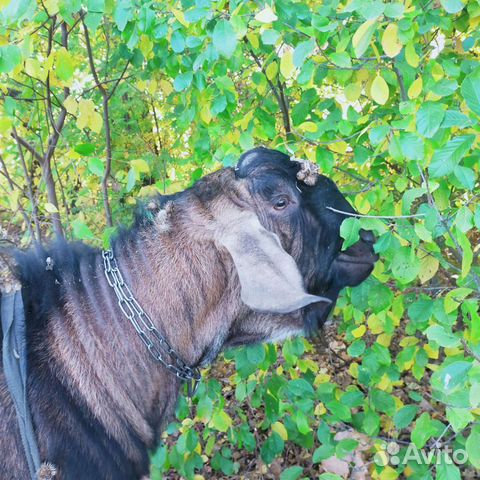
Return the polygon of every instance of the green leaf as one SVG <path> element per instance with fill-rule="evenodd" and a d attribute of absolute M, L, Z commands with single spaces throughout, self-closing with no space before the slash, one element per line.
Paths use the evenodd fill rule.
<path fill-rule="evenodd" d="M 465 445 L 468 456 L 469 461 L 475 468 L 480 469 L 480 426 L 476 424 L 472 429 L 468 437 Z"/>
<path fill-rule="evenodd" d="M 377 25 L 375 20 L 367 20 L 357 29 L 352 38 L 352 44 L 354 51 L 356 57 L 359 58 L 364 54 L 368 47 L 370 43 L 373 34 L 375 30 Z"/>
<path fill-rule="evenodd" d="M 399 3 L 389 3 L 385 5 L 385 9 L 384 14 L 386 17 L 393 18 L 401 18 L 403 15 L 405 8 L 405 7 L 402 3 L 398 2 Z"/>
<path fill-rule="evenodd" d="M 344 240 L 342 248 L 344 250 L 357 242 L 360 238 L 359 233 L 361 226 L 359 219 L 354 217 L 347 217 L 342 223 L 340 229 L 340 235 Z"/>
<path fill-rule="evenodd" d="M 410 425 L 418 411 L 418 407 L 414 405 L 407 405 L 403 407 L 398 411 L 394 414 L 393 419 L 395 425 L 398 429 L 402 429 L 407 427 Z"/>
<path fill-rule="evenodd" d="M 0 46 L 0 73 L 8 73 L 14 69 L 22 60 L 22 56 L 20 48 L 14 45 L 9 45 L 5 46 Z"/>
<path fill-rule="evenodd" d="M 461 388 L 465 385 L 467 375 L 472 367 L 472 363 L 465 361 L 456 361 L 435 371 L 431 378 L 431 383 L 433 388 L 448 395 Z"/>
<path fill-rule="evenodd" d="M 189 71 L 182 73 L 177 76 L 174 81 L 174 87 L 177 92 L 180 92 L 184 90 L 190 86 L 192 82 L 193 78 L 193 72 Z"/>
<path fill-rule="evenodd" d="M 55 68 L 55 73 L 59 79 L 66 81 L 70 79 L 73 75 L 74 71 L 74 63 L 71 53 L 64 48 L 62 48 L 56 53 Z"/>
<path fill-rule="evenodd" d="M 464 8 L 465 4 L 460 0 L 440 0 L 440 2 L 444 9 L 445 9 L 447 13 L 451 14 L 455 14 L 459 12 Z"/>
<path fill-rule="evenodd" d="M 324 443 L 314 451 L 312 458 L 313 463 L 319 463 L 324 460 L 334 455 L 335 451 L 335 450 L 334 446 L 330 443 Z"/>
<path fill-rule="evenodd" d="M 414 429 L 412 430 L 411 439 L 417 448 L 423 448 L 428 440 L 436 433 L 436 429 L 428 413 L 425 412 L 416 420 Z"/>
<path fill-rule="evenodd" d="M 460 345 L 460 339 L 456 336 L 450 332 L 446 331 L 445 327 L 440 325 L 432 325 L 425 330 L 425 335 L 428 337 L 429 341 L 435 341 L 439 346 L 451 348 Z"/>
<path fill-rule="evenodd" d="M 88 170 L 93 174 L 98 176 L 99 177 L 103 177 L 104 171 L 104 164 L 102 160 L 98 158 L 90 158 L 88 161 Z"/>
<path fill-rule="evenodd" d="M 315 41 L 311 38 L 310 40 L 299 43 L 295 49 L 293 55 L 293 63 L 296 68 L 301 68 L 303 65 L 306 59 L 313 51 L 316 45 Z"/>
<path fill-rule="evenodd" d="M 118 29 L 122 32 L 125 28 L 127 24 L 133 17 L 133 5 L 131 0 L 119 0 L 115 9 L 114 16 L 113 16 Z"/>
<path fill-rule="evenodd" d="M 475 172 L 470 168 L 457 165 L 454 169 L 454 174 L 457 179 L 462 185 L 465 188 L 469 190 L 473 190 L 475 185 L 476 177 Z"/>
<path fill-rule="evenodd" d="M 421 137 L 414 133 L 408 132 L 402 132 L 399 140 L 402 152 L 405 157 L 411 160 L 422 160 L 424 157 L 424 142 Z"/>
<path fill-rule="evenodd" d="M 95 150 L 95 145 L 90 143 L 85 143 L 77 145 L 73 150 L 83 156 L 88 156 L 92 154 Z"/>
<path fill-rule="evenodd" d="M 280 436 L 276 432 L 272 432 L 270 436 L 267 439 L 262 446 L 260 450 L 260 454 L 262 459 L 265 463 L 270 464 L 276 456 L 280 454 L 283 450 L 284 446 L 284 442 Z"/>
<path fill-rule="evenodd" d="M 472 121 L 464 114 L 457 110 L 446 110 L 445 115 L 441 128 L 449 128 L 454 126 L 462 128 L 472 125 Z"/>
<path fill-rule="evenodd" d="M 391 416 L 394 415 L 396 409 L 395 402 L 392 395 L 382 390 L 374 389 L 370 394 L 371 403 L 375 408 L 375 410 L 384 413 L 386 413 Z"/>
<path fill-rule="evenodd" d="M 351 59 L 347 52 L 335 52 L 331 54 L 330 58 L 333 63 L 337 66 L 340 67 L 347 68 L 351 67 L 352 63 L 351 64 Z"/>
<path fill-rule="evenodd" d="M 334 416 L 343 421 L 350 421 L 352 417 L 351 416 L 351 412 L 349 407 L 336 400 L 334 400 L 326 403 L 326 408 L 331 411 Z"/>
<path fill-rule="evenodd" d="M 359 443 L 357 440 L 351 439 L 343 439 L 345 440 L 340 440 L 337 444 L 335 448 L 335 455 L 339 458 L 343 458 L 348 455 L 352 452 L 357 448 Z"/>
<path fill-rule="evenodd" d="M 431 102 L 425 102 L 417 112 L 416 123 L 418 133 L 428 138 L 433 137 L 440 127 L 445 115 L 445 111 L 442 104 Z"/>
<path fill-rule="evenodd" d="M 464 78 L 461 88 L 461 92 L 470 110 L 480 116 L 480 68 L 478 68 Z"/>
<path fill-rule="evenodd" d="M 184 51 L 185 49 L 185 38 L 180 31 L 177 30 L 172 34 L 170 43 L 173 51 L 176 53 L 180 53 Z"/>
<path fill-rule="evenodd" d="M 212 417 L 211 422 L 214 428 L 221 432 L 226 432 L 230 428 L 232 424 L 232 420 L 230 416 L 223 410 L 218 410 L 213 413 Z"/>
<path fill-rule="evenodd" d="M 266 45 L 275 45 L 277 41 L 281 34 L 277 31 L 272 29 L 267 29 L 262 32 L 261 36 L 262 42 Z"/>
<path fill-rule="evenodd" d="M 475 140 L 475 135 L 464 135 L 456 137 L 451 140 L 443 147 L 435 152 L 430 163 L 429 170 L 430 175 L 434 178 L 447 175 L 453 172 L 455 168 L 463 157 L 468 153 Z"/>
<path fill-rule="evenodd" d="M 212 37 L 214 46 L 219 54 L 229 59 L 233 54 L 237 45 L 237 40 L 235 32 L 230 22 L 227 20 L 222 19 L 217 22 L 214 29 Z"/>
<path fill-rule="evenodd" d="M 396 279 L 403 283 L 408 283 L 414 280 L 417 276 L 420 270 L 420 260 L 415 254 L 415 250 L 407 247 L 401 247 L 396 253 L 391 264 L 392 273 Z"/>
<path fill-rule="evenodd" d="M 92 232 L 89 228 L 82 220 L 78 219 L 74 219 L 71 223 L 71 224 L 73 235 L 76 239 L 83 240 L 89 240 L 94 239 L 94 236 Z"/>
<path fill-rule="evenodd" d="M 436 467 L 436 480 L 460 480 L 462 479 L 459 468 L 455 464 L 453 460 L 449 457 L 447 453 L 440 453 L 440 460 Z"/>
<path fill-rule="evenodd" d="M 447 407 L 446 412 L 446 417 L 448 421 L 451 425 L 454 432 L 460 432 L 475 419 L 467 408 L 457 408 Z"/>
<path fill-rule="evenodd" d="M 301 476 L 303 472 L 303 468 L 299 466 L 294 466 L 288 468 L 282 472 L 280 476 L 280 480 L 297 480 Z"/>

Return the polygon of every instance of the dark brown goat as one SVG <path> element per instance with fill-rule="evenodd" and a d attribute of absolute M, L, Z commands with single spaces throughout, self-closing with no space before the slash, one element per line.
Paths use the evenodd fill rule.
<path fill-rule="evenodd" d="M 345 217 L 325 207 L 354 212 L 331 180 L 306 170 L 281 152 L 260 148 L 243 154 L 236 169 L 225 168 L 202 179 L 189 189 L 176 195 L 152 199 L 131 230 L 121 233 L 113 243 L 113 251 L 124 278 L 139 303 L 185 362 L 192 367 L 210 364 L 224 347 L 276 340 L 320 328 L 344 286 L 358 284 L 370 274 L 376 259 L 371 232 L 362 232 L 360 241 L 345 252 L 341 252 L 340 224 Z M 172 416 L 182 382 L 151 357 L 133 327 L 121 311 L 113 290 L 106 281 L 101 251 L 79 244 L 60 244 L 16 255 L 26 316 L 29 371 L 28 396 L 42 461 L 56 465 L 56 480 L 133 480 L 148 474 L 149 462 L 148 451 L 157 445 L 166 421 Z M 24 480 L 29 477 L 13 406 L 0 369 L 0 479 Z"/>

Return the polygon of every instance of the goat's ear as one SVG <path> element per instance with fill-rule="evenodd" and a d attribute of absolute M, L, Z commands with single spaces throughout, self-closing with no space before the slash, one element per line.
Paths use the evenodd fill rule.
<path fill-rule="evenodd" d="M 254 213 L 245 211 L 222 212 L 220 221 L 221 225 L 218 231 L 217 239 L 229 252 L 232 257 L 240 280 L 242 301 L 253 310 L 264 312 L 281 313 L 291 312 L 310 304 L 321 301 L 330 302 L 329 299 L 308 294 L 304 289 L 303 280 L 295 261 L 282 247 L 277 236 L 263 227 Z"/>

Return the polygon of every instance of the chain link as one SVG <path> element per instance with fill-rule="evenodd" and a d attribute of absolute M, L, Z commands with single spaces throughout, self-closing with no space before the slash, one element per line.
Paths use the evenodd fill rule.
<path fill-rule="evenodd" d="M 184 362 L 154 325 L 151 319 L 136 300 L 127 284 L 125 283 L 112 250 L 111 249 L 102 251 L 105 275 L 108 283 L 113 289 L 116 295 L 119 307 L 125 316 L 131 323 L 142 341 L 154 359 L 160 363 L 169 371 L 181 379 L 188 382 L 188 394 L 190 397 L 194 395 L 201 377 L 201 373 L 197 367 L 190 367 Z M 164 355 L 164 354 L 171 358 L 169 362 Z"/>

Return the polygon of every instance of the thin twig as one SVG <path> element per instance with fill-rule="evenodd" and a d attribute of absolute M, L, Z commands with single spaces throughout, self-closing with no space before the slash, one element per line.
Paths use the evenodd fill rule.
<path fill-rule="evenodd" d="M 347 216 L 356 217 L 368 218 L 383 219 L 399 219 L 412 218 L 423 217 L 426 215 L 424 214 L 398 215 L 388 216 L 368 215 L 356 213 L 347 212 L 333 208 L 334 207 L 327 206 L 325 208 L 334 212 L 337 213 L 343 214 Z"/>

